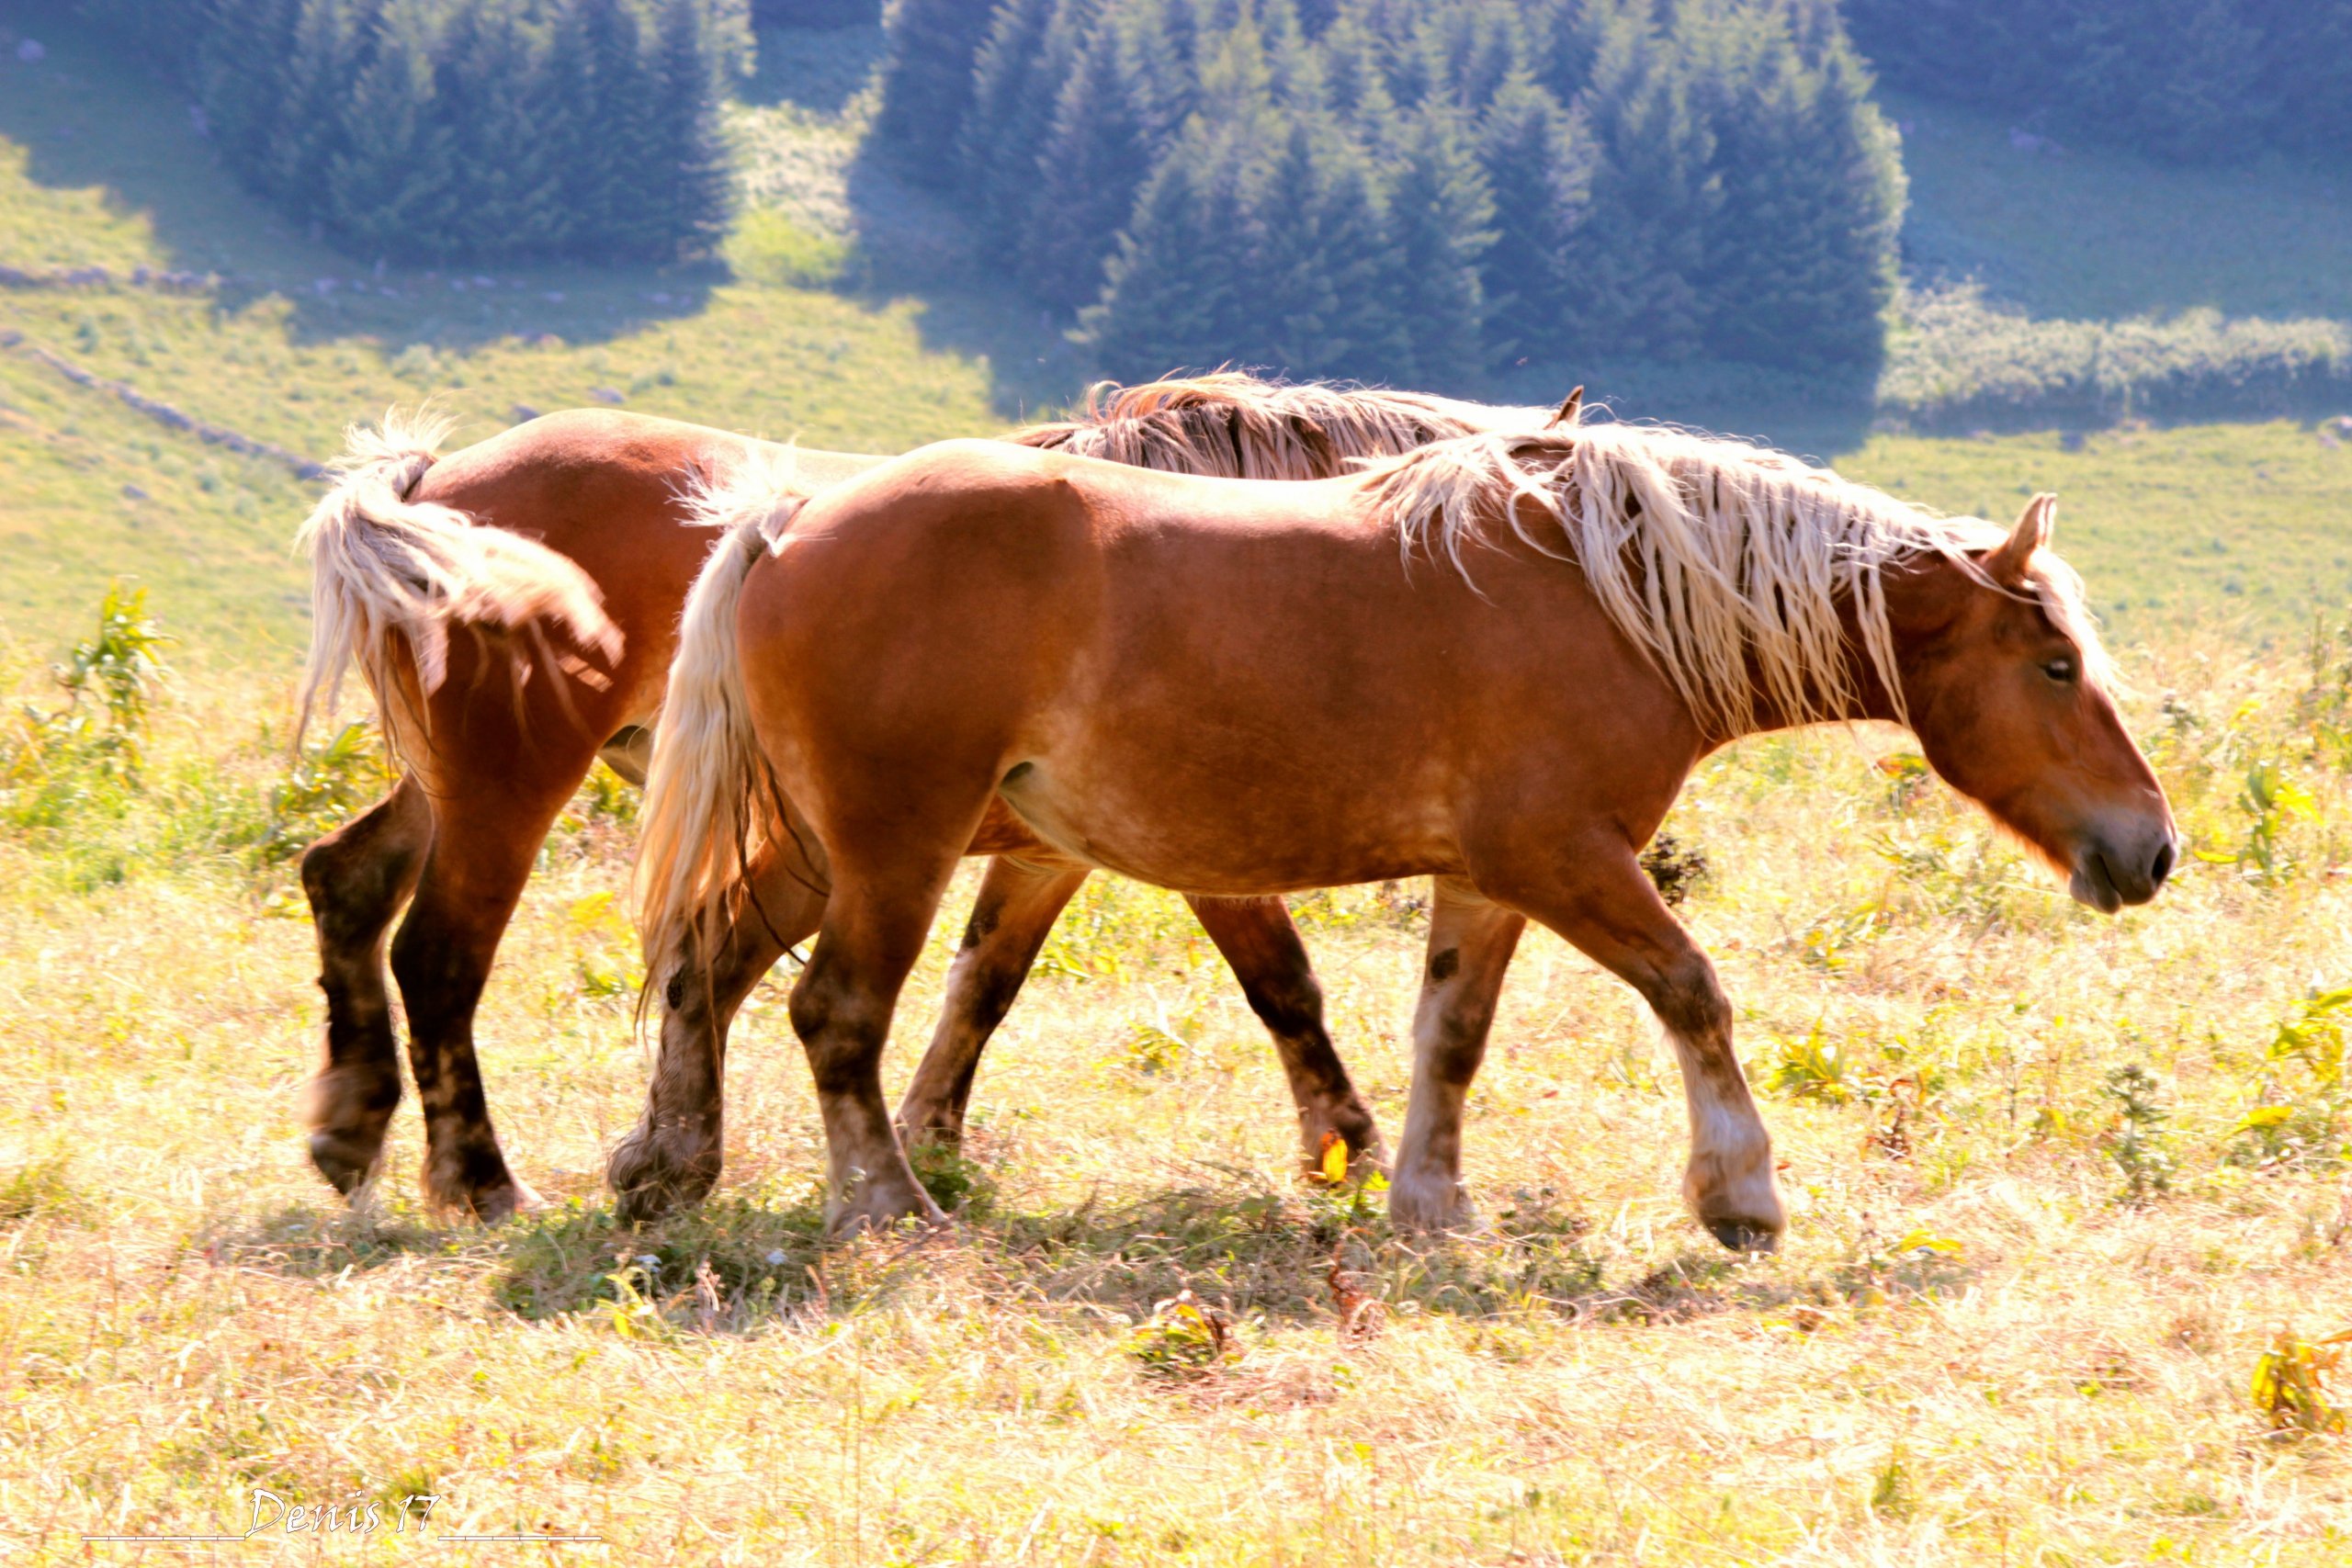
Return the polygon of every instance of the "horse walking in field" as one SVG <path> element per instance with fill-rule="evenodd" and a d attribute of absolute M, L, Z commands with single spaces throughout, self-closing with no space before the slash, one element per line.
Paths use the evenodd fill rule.
<path fill-rule="evenodd" d="M 1391 1217 L 1404 1228 L 1451 1229 L 1471 1216 L 1458 1174 L 1463 1112 L 1510 955 L 1533 918 L 1640 991 L 1679 1053 L 1692 1138 L 1684 1192 L 1698 1219 L 1727 1247 L 1771 1247 L 1786 1224 L 1767 1134 L 1732 1048 L 1732 1010 L 1712 966 L 1646 880 L 1636 859 L 1700 757 L 1747 734 L 1818 721 L 1868 718 L 1907 723 L 1937 771 L 2069 877 L 2075 897 L 2108 912 L 2154 897 L 2176 857 L 2174 824 L 2156 779 L 2120 723 L 2076 577 L 2047 547 L 2053 501 L 2036 497 L 2012 529 L 1933 515 L 1772 452 L 1656 429 L 1603 425 L 1447 440 L 1329 482 L 1275 485 L 1176 477 L 1005 446 L 946 442 L 870 470 L 797 507 L 747 513 L 695 586 L 648 784 L 638 880 L 650 991 L 675 1003 L 723 971 L 747 924 L 775 944 L 817 936 L 789 1008 L 813 1068 L 829 1146 L 829 1221 L 837 1231 L 938 1212 L 910 1173 L 880 1096 L 878 1064 L 897 996 L 958 859 L 1023 836 L 1064 859 L 1200 896 L 1243 897 L 1430 873 L 1437 877 L 1408 1114 L 1391 1177 Z M 648 1124 L 692 1122 L 684 1086 L 716 1083 L 708 1064 L 665 1063 Z"/>
<path fill-rule="evenodd" d="M 310 1092 L 311 1156 L 346 1194 L 375 1172 L 401 1089 L 385 972 L 387 931 L 407 903 L 390 958 L 409 1016 L 411 1060 L 427 1124 L 423 1188 L 432 1202 L 494 1221 L 531 1198 L 507 1168 L 490 1118 L 472 1042 L 472 1018 L 497 947 L 548 828 L 598 756 L 639 783 L 687 590 L 717 536 L 699 526 L 695 493 L 748 472 L 768 500 L 806 497 L 884 459 L 779 446 L 689 424 L 594 410 L 539 418 L 445 458 L 435 456 L 436 430 L 396 424 L 356 437 L 341 479 L 302 529 L 316 563 L 314 641 L 304 710 L 356 662 L 371 686 L 402 774 L 385 799 L 309 850 L 301 869 L 318 934 L 327 1009 L 326 1060 Z M 1469 430 L 1541 425 L 1551 411 L 1493 408 L 1408 394 L 1282 386 L 1226 375 L 1100 392 L 1078 420 L 1019 432 L 1011 440 L 1144 465 L 1244 478 L 1304 479 Z M 979 1057 L 1059 911 L 1088 873 L 1017 836 L 986 877 L 935 1043 L 907 1103 L 910 1133 L 954 1141 Z M 1296 1101 L 1310 1157 L 1331 1133 L 1361 1155 L 1377 1152 L 1377 1129 L 1330 1044 L 1305 948 L 1278 900 L 1198 898 L 1193 906 L 1275 1039 Z M 665 1168 L 665 1186 L 640 1195 L 621 1165 L 623 1208 L 695 1196 L 717 1172 L 716 1078 L 698 1087 L 711 1117 L 681 1135 L 710 1151 L 707 1169 Z M 684 1031 L 718 1029 L 782 949 L 760 931 L 745 938 L 742 989 L 664 1025 Z M 715 1046 L 674 1054 L 717 1071 Z"/>

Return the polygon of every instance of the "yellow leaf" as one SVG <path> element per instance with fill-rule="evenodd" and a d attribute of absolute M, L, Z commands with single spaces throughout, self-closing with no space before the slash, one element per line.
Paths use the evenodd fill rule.
<path fill-rule="evenodd" d="M 1323 1179 L 1335 1185 L 1343 1183 L 1347 1178 L 1349 1164 L 1349 1150 L 1344 1139 L 1335 1132 L 1327 1131 L 1323 1135 L 1320 1160 L 1320 1168 Z"/>

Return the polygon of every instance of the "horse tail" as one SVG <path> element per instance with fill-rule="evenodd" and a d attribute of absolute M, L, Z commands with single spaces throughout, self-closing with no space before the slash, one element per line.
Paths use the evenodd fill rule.
<path fill-rule="evenodd" d="M 600 589 L 576 563 L 532 539 L 499 528 L 479 525 L 460 511 L 409 499 L 434 462 L 452 420 L 394 412 L 378 428 L 349 428 L 336 483 L 299 529 L 295 546 L 313 561 L 313 629 L 295 735 L 298 746 L 322 694 L 331 707 L 345 674 L 356 663 L 375 694 L 394 756 L 413 765 L 422 756 L 427 726 L 425 700 L 446 679 L 449 630 L 458 625 L 495 635 L 527 632 L 535 647 L 576 677 L 594 684 L 605 679 L 576 658 L 559 658 L 546 645 L 544 625 L 559 626 L 577 646 L 616 663 L 624 638 L 602 607 Z M 515 654 L 518 665 L 528 664 L 526 649 Z"/>
<path fill-rule="evenodd" d="M 736 914 L 746 892 L 746 874 L 757 848 L 787 831 L 782 801 L 752 724 L 736 637 L 737 614 L 746 581 L 806 498 L 791 492 L 789 452 L 776 462 L 752 460 L 726 481 L 700 485 L 687 496 L 697 523 L 728 530 L 705 564 L 687 598 L 642 799 L 633 889 L 649 975 L 640 1011 L 662 964 L 685 939 L 695 938 L 707 963 L 710 934 Z"/>

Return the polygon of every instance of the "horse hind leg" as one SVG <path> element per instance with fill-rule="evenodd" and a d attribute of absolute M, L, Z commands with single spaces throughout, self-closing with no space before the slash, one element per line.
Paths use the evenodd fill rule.
<path fill-rule="evenodd" d="M 1295 926 L 1281 898 L 1188 897 L 1187 902 L 1233 971 L 1250 1004 L 1272 1038 L 1296 1107 L 1305 1165 L 1311 1171 L 1321 1170 L 1326 1139 L 1336 1136 L 1345 1144 L 1351 1162 L 1377 1168 L 1384 1153 L 1376 1119 L 1356 1090 L 1326 1030 L 1322 992 Z"/>
<path fill-rule="evenodd" d="M 507 1168 L 491 1119 L 473 1041 L 474 1015 L 500 942 L 549 827 L 590 762 L 584 750 L 574 759 L 537 758 L 527 779 L 508 781 L 467 780 L 452 783 L 433 800 L 435 836 L 413 901 L 392 943 L 391 963 L 409 1016 L 411 1063 L 425 1120 L 425 1151 L 422 1183 L 428 1204 L 494 1224 L 538 1201 Z"/>
<path fill-rule="evenodd" d="M 714 939 L 714 954 L 707 964 L 692 936 L 653 965 L 662 984 L 655 1001 L 659 1043 L 645 1111 L 637 1126 L 616 1145 L 607 1163 L 607 1179 L 624 1223 L 643 1223 L 699 1201 L 716 1184 L 723 1164 L 724 1066 L 728 1029 L 746 997 L 786 951 L 816 930 L 826 908 L 825 880 L 795 852 L 770 851 L 752 871 L 751 897 L 736 920 Z"/>
<path fill-rule="evenodd" d="M 945 1002 L 932 1041 L 901 1101 L 896 1122 L 907 1143 L 960 1149 L 966 1111 L 978 1066 L 990 1036 L 1009 1011 L 1057 917 L 1090 874 L 1086 866 L 1002 854 L 991 862 L 977 896 L 961 947 L 951 968 Z"/>
<path fill-rule="evenodd" d="M 1423 988 L 1415 1018 L 1415 1066 L 1407 1118 L 1392 1178 L 1390 1206 L 1391 1222 L 1401 1231 L 1437 1232 L 1467 1228 L 1476 1220 L 1459 1175 L 1463 1121 L 1468 1089 L 1482 1061 L 1502 981 L 1525 923 L 1524 916 L 1489 901 L 1466 881 L 1440 877 L 1434 887 Z"/>
<path fill-rule="evenodd" d="M 977 805 L 954 835 L 942 835 L 935 852 L 925 855 L 901 840 L 888 862 L 869 866 L 853 863 L 834 844 L 832 892 L 812 957 L 792 993 L 789 1011 L 811 1067 L 828 1144 L 828 1230 L 838 1236 L 913 1217 L 939 1221 L 945 1217 L 913 1177 L 882 1097 L 879 1066 L 898 995 L 922 946 L 933 914 L 978 815 Z"/>
<path fill-rule="evenodd" d="M 324 1063 L 308 1089 L 306 1109 L 311 1160 L 338 1191 L 350 1196 L 369 1182 L 379 1166 L 388 1125 L 401 1096 L 401 1076 L 384 968 L 386 931 L 414 889 L 432 839 L 431 807 L 412 775 L 403 775 L 383 799 L 355 819 L 318 840 L 303 855 L 300 870 L 317 934 L 327 1012 Z"/>

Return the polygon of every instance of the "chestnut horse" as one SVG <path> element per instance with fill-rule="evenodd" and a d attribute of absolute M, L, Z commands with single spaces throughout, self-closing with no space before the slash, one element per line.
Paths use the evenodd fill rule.
<path fill-rule="evenodd" d="M 789 1007 L 815 1074 L 829 1149 L 829 1218 L 836 1231 L 938 1213 L 911 1175 L 880 1098 L 878 1063 L 897 995 L 958 859 L 1023 835 L 1066 859 L 1196 895 L 1250 896 L 1430 873 L 1437 878 L 1408 1108 L 1391 1180 L 1391 1219 L 1406 1229 L 1451 1229 L 1470 1217 L 1458 1173 L 1463 1112 L 1510 955 L 1530 918 L 1555 931 L 1645 997 L 1678 1050 L 1692 1137 L 1684 1192 L 1698 1219 L 1726 1247 L 1770 1248 L 1786 1224 L 1768 1136 L 1732 1047 L 1732 1010 L 1710 964 L 1645 877 L 1636 859 L 1699 758 L 1740 736 L 1820 720 L 1905 722 L 1939 773 L 2070 876 L 2075 897 L 2106 911 L 2153 897 L 2175 860 L 2175 827 L 2159 784 L 2119 720 L 2076 577 L 2047 547 L 2053 500 L 2037 497 L 2012 529 L 1935 515 L 1772 452 L 1658 429 L 1607 425 L 1448 440 L 1336 480 L 1280 486 L 1170 476 L 1000 445 L 946 442 L 881 466 L 774 518 L 751 514 L 695 587 L 648 786 L 637 881 L 650 987 L 676 995 L 749 910 L 748 877 L 772 941 L 818 936 Z"/>
<path fill-rule="evenodd" d="M 549 826 L 599 755 L 639 783 L 687 589 L 717 535 L 696 527 L 690 491 L 747 468 L 783 474 L 782 493 L 805 496 L 884 459 L 777 446 L 701 427 L 615 412 L 583 411 L 538 418 L 443 459 L 433 429 L 398 425 L 355 434 L 341 480 L 303 527 L 316 566 L 314 640 L 304 712 L 356 661 L 372 686 L 402 774 L 385 799 L 309 850 L 301 869 L 318 934 L 327 1006 L 326 1060 L 310 1092 L 311 1154 L 322 1174 L 348 1194 L 374 1173 L 401 1088 L 384 974 L 386 932 L 404 902 L 411 905 L 390 954 L 411 1023 L 411 1058 L 427 1122 L 424 1190 L 436 1205 L 495 1220 L 531 1200 L 500 1151 L 475 1059 L 471 1021 L 500 940 Z M 1238 477 L 1299 479 L 1339 473 L 1347 462 L 1475 430 L 1542 424 L 1551 410 L 1494 408 L 1409 394 L 1280 384 L 1222 374 L 1122 389 L 1097 389 L 1079 420 L 1017 432 L 1010 439 L 1148 466 Z M 934 1044 L 907 1100 L 910 1131 L 954 1142 L 980 1055 L 1085 868 L 1008 857 L 986 877 Z M 1360 1154 L 1378 1150 L 1377 1128 L 1330 1045 L 1306 949 L 1278 900 L 1199 898 L 1193 906 L 1278 1044 L 1310 1157 L 1333 1133 Z M 716 1121 L 691 1134 L 716 1148 Z"/>

